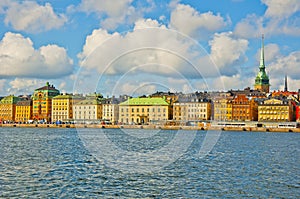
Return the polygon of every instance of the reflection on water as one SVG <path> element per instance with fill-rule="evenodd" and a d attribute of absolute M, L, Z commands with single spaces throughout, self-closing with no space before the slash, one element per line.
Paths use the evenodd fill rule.
<path fill-rule="evenodd" d="M 199 131 L 187 151 L 174 162 L 157 172 L 135 173 L 123 173 L 116 169 L 107 167 L 104 160 L 98 159 L 91 155 L 84 146 L 77 133 L 76 129 L 33 129 L 3 128 L 0 132 L 0 198 L 18 198 L 22 197 L 49 198 L 63 197 L 68 198 L 80 197 L 89 198 L 148 198 L 238 198 L 299 198 L 300 194 L 299 168 L 300 162 L 300 149 L 299 145 L 300 134 L 292 133 L 266 133 L 222 132 L 221 136 L 213 150 L 205 158 L 199 158 L 198 153 L 205 136 L 205 132 Z M 151 136 L 144 135 L 140 137 L 122 135 L 116 130 L 105 130 L 111 140 L 122 145 L 123 150 L 147 152 L 164 145 L 174 139 L 176 131 L 162 131 L 158 133 L 149 132 Z M 100 131 L 95 129 L 90 131 Z"/>

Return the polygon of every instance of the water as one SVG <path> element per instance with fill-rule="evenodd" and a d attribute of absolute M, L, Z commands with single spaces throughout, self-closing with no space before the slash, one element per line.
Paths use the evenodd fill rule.
<path fill-rule="evenodd" d="M 124 172 L 118 169 L 109 167 L 104 160 L 95 157 L 85 146 L 83 141 L 75 129 L 35 129 L 1 128 L 0 133 L 0 198 L 300 198 L 300 183 L 299 174 L 300 134 L 294 133 L 274 133 L 222 132 L 217 144 L 203 159 L 197 155 L 207 132 L 200 131 L 196 133 L 193 142 L 179 158 L 160 170 L 149 172 Z M 88 129 L 87 132 L 105 132 L 107 136 L 125 150 L 146 153 L 168 144 L 177 135 L 177 131 L 162 131 L 158 133 L 150 130 L 137 130 L 133 131 L 143 136 L 121 134 L 119 130 L 99 129 Z M 187 135 L 193 132 L 183 131 Z"/>

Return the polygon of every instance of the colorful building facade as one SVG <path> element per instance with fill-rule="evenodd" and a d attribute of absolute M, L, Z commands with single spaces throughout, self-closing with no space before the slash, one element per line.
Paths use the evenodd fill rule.
<path fill-rule="evenodd" d="M 232 103 L 233 97 L 220 97 L 213 100 L 213 107 L 214 117 L 213 119 L 217 121 L 232 121 Z"/>
<path fill-rule="evenodd" d="M 286 122 L 293 121 L 293 106 L 290 100 L 284 99 L 278 99 L 272 98 L 259 103 L 258 108 L 258 121 L 263 121 L 282 122 Z"/>
<path fill-rule="evenodd" d="M 241 95 L 236 95 L 232 101 L 232 120 L 235 121 L 257 121 L 258 117 L 258 105 L 256 100 L 252 98 L 248 98 L 245 94 L 239 94 Z"/>
<path fill-rule="evenodd" d="M 176 121 L 187 121 L 206 120 L 210 120 L 211 118 L 211 104 L 209 100 L 204 100 L 206 101 L 190 102 L 175 102 L 173 105 L 173 119 Z"/>
<path fill-rule="evenodd" d="M 32 101 L 30 98 L 29 100 L 25 100 L 19 101 L 16 103 L 16 112 L 15 121 L 18 122 L 22 122 L 22 123 L 30 121 L 32 118 Z"/>
<path fill-rule="evenodd" d="M 110 123 L 117 124 L 119 120 L 119 103 L 123 102 L 127 100 L 127 96 L 121 96 L 118 98 L 113 97 L 103 100 L 102 103 L 102 119 Z"/>
<path fill-rule="evenodd" d="M 33 105 L 33 119 L 36 120 L 44 120 L 45 122 L 49 122 L 51 121 L 52 103 L 52 98 L 60 94 L 59 90 L 57 90 L 54 86 L 49 84 L 49 82 L 47 82 L 45 86 L 37 89 L 34 92 L 33 97 L 32 95 Z"/>
<path fill-rule="evenodd" d="M 300 104 L 297 104 L 296 111 L 295 118 L 297 122 L 300 122 Z"/>
<path fill-rule="evenodd" d="M 8 122 L 15 121 L 16 111 L 16 106 L 17 102 L 21 100 L 22 99 L 13 95 L 11 95 L 4 97 L 0 102 L 0 121 L 3 122 Z"/>
<path fill-rule="evenodd" d="M 143 98 L 131 98 L 126 101 L 119 104 L 119 122 L 125 124 L 141 124 L 156 123 L 165 122 L 170 118 L 169 115 L 170 104 L 163 98 L 154 97 L 156 98 L 154 98 L 147 97 Z"/>
<path fill-rule="evenodd" d="M 79 123 L 87 123 L 100 122 L 101 119 L 102 121 L 102 105 L 101 100 L 102 102 L 102 97 L 98 96 L 94 95 L 96 96 L 87 96 L 86 99 L 82 100 L 78 102 L 73 105 L 73 120 Z"/>
<path fill-rule="evenodd" d="M 62 94 L 64 95 L 59 95 L 52 98 L 52 117 L 51 115 L 52 121 L 61 121 L 66 122 L 72 120 L 73 120 L 73 105 L 84 99 L 82 96 L 69 94 Z"/>

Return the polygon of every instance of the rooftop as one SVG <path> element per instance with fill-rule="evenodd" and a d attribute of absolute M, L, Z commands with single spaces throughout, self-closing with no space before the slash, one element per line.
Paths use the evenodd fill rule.
<path fill-rule="evenodd" d="M 164 105 L 168 106 L 170 104 L 166 102 L 164 98 L 154 98 L 146 97 L 144 98 L 131 98 L 126 101 L 119 104 L 120 106 L 133 105 L 152 105 L 150 106 L 157 105 Z"/>

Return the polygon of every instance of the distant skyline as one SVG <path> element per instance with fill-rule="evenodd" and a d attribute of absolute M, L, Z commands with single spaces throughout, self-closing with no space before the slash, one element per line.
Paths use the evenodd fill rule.
<path fill-rule="evenodd" d="M 32 94 L 34 90 L 49 82 L 62 92 L 88 93 L 97 91 L 106 96 L 124 94 L 134 95 L 149 94 L 157 91 L 190 92 L 207 90 L 212 91 L 235 89 L 253 88 L 255 77 L 258 71 L 261 42 L 261 35 L 264 34 L 266 70 L 270 78 L 271 90 L 284 90 L 285 74 L 288 79 L 288 90 L 297 91 L 300 87 L 300 0 L 235 0 L 211 1 L 173 0 L 169 1 L 149 0 L 38 0 L 1 0 L 0 8 L 0 95 L 18 94 Z"/>

